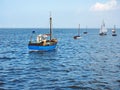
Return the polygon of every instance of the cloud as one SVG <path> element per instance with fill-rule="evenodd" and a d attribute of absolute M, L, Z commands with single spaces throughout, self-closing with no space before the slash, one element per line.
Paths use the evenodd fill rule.
<path fill-rule="evenodd" d="M 104 3 L 97 2 L 97 3 L 90 8 L 90 10 L 95 11 L 107 11 L 112 10 L 117 8 L 117 1 L 115 0 L 109 0 L 108 2 Z"/>

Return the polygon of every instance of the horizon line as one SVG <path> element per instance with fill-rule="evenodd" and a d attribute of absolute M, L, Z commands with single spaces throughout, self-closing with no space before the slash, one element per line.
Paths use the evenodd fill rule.
<path fill-rule="evenodd" d="M 31 27 L 0 27 L 0 29 L 50 29 L 48 28 L 43 28 Z M 66 27 L 64 28 L 51 28 L 54 29 L 76 29 L 78 28 L 72 27 L 73 28 Z M 90 27 L 87 29 L 99 29 L 101 28 Z M 112 29 L 112 27 L 108 28 L 106 29 Z M 86 29 L 86 27 L 84 28 L 80 28 L 82 29 Z M 115 29 L 120 29 L 119 27 Z"/>

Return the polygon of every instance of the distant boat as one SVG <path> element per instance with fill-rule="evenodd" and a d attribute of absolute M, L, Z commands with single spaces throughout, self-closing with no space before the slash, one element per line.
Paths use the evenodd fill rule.
<path fill-rule="evenodd" d="M 75 39 L 81 38 L 80 37 L 80 25 L 79 23 L 78 33 L 79 34 L 73 37 Z"/>
<path fill-rule="evenodd" d="M 103 22 L 100 29 L 99 35 L 104 36 L 102 35 L 107 35 L 107 28 L 106 30 L 104 20 Z"/>
<path fill-rule="evenodd" d="M 86 27 L 86 31 L 82 32 L 85 34 L 89 33 L 87 31 L 87 25 Z"/>
<path fill-rule="evenodd" d="M 58 42 L 56 38 L 52 38 L 52 18 L 50 14 L 50 34 L 41 34 L 37 35 L 37 37 L 35 41 L 32 41 L 32 36 L 28 44 L 28 47 L 29 49 L 35 51 L 33 50 L 38 51 L 47 51 L 54 50 L 56 48 L 57 42 Z M 47 39 L 48 35 L 50 37 L 51 38 Z M 36 31 L 31 32 L 34 34 L 35 32 Z"/>
<path fill-rule="evenodd" d="M 114 24 L 114 28 L 112 30 L 112 36 L 117 36 L 116 32 L 116 28 Z"/>

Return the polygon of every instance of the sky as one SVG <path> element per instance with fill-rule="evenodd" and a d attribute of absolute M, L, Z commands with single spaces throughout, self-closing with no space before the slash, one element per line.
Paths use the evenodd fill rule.
<path fill-rule="evenodd" d="M 54 28 L 77 28 L 79 23 L 81 27 L 81 28 L 85 28 L 86 26 L 90 28 L 100 28 L 102 21 L 104 20 L 105 23 L 107 28 L 111 28 L 115 25 L 120 28 L 120 17 L 120 0 L 0 0 L 0 28 L 49 28 L 49 21 L 50 11 L 52 15 L 53 25 Z"/>

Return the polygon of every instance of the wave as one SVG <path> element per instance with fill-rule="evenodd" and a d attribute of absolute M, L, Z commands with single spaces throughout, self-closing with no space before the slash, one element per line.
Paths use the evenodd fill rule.
<path fill-rule="evenodd" d="M 9 57 L 3 56 L 5 57 L 0 57 L 0 60 L 6 60 L 17 59 L 14 57 Z"/>

